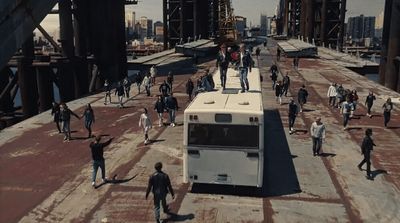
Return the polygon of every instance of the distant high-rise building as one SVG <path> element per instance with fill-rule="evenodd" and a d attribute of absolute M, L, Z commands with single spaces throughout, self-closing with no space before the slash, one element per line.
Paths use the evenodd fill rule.
<path fill-rule="evenodd" d="M 267 15 L 263 14 L 261 14 L 260 17 L 260 35 L 263 36 L 267 36 L 268 30 L 268 19 Z"/>
<path fill-rule="evenodd" d="M 139 37 L 142 41 L 146 36 L 147 38 L 148 30 L 148 21 L 147 17 L 143 16 L 142 16 L 139 21 L 140 25 L 140 30 L 138 31 Z"/>
<path fill-rule="evenodd" d="M 247 26 L 246 23 L 247 25 L 247 19 L 245 17 L 239 16 L 235 16 L 236 20 L 236 27 L 239 34 L 240 35 L 243 37 L 245 36 L 245 30 Z"/>
<path fill-rule="evenodd" d="M 163 23 L 159 21 L 158 21 L 154 23 L 154 28 L 155 40 L 158 42 L 163 42 L 163 38 L 164 30 Z"/>
<path fill-rule="evenodd" d="M 382 38 L 383 27 L 384 17 L 384 11 L 382 11 L 378 16 L 375 23 L 375 37 L 380 38 Z"/>
<path fill-rule="evenodd" d="M 375 17 L 366 17 L 363 15 L 361 15 L 357 17 L 351 17 L 348 19 L 347 30 L 347 36 L 353 40 L 351 41 L 358 42 L 362 42 L 367 38 L 374 38 L 375 36 Z"/>
<path fill-rule="evenodd" d="M 147 37 L 149 38 L 153 37 L 153 21 L 152 19 L 148 19 L 147 22 Z"/>
<path fill-rule="evenodd" d="M 136 15 L 134 11 L 132 13 L 131 23 L 132 21 L 132 27 L 135 31 L 135 27 L 134 29 L 136 22 Z"/>

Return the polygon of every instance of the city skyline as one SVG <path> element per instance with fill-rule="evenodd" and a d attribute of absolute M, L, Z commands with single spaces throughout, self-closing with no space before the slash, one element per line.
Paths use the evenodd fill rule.
<path fill-rule="evenodd" d="M 260 15 L 265 14 L 268 16 L 273 16 L 279 0 L 251 0 L 251 5 L 248 1 L 238 0 L 232 0 L 232 6 L 233 6 L 235 15 L 242 16 L 247 18 L 247 25 L 260 25 Z M 384 0 L 347 0 L 347 12 L 345 21 L 347 22 L 348 18 L 361 15 L 378 17 L 384 8 Z M 136 20 L 143 16 L 153 20 L 154 22 L 159 21 L 163 22 L 162 15 L 162 0 L 148 0 L 137 3 L 139 5 L 129 5 L 125 7 L 125 12 L 127 16 L 134 11 L 136 12 Z M 50 33 L 54 33 L 54 31 L 58 29 L 59 25 L 58 19 L 58 15 L 48 15 L 42 23 L 42 26 Z"/>

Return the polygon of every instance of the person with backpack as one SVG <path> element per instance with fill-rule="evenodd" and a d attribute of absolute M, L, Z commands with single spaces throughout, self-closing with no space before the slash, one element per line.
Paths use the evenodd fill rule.
<path fill-rule="evenodd" d="M 336 99 L 337 97 L 337 106 L 339 109 L 341 105 L 345 100 L 345 90 L 343 86 L 341 85 L 343 84 L 339 84 L 339 85 L 336 90 L 337 94 Z"/>
<path fill-rule="evenodd" d="M 171 91 L 171 89 L 169 85 L 168 85 L 166 80 L 164 80 L 164 82 L 160 85 L 159 90 L 159 91 L 162 95 L 164 98 L 168 96 L 168 95 Z"/>
<path fill-rule="evenodd" d="M 367 166 L 367 170 L 366 168 L 367 173 L 366 178 L 370 180 L 374 180 L 373 179 L 371 172 L 371 165 L 370 154 L 372 151 L 374 146 L 376 146 L 372 138 L 372 129 L 368 128 L 365 132 L 365 136 L 362 142 L 361 147 L 361 152 L 364 157 L 363 159 L 357 166 L 360 171 L 362 171 L 362 167 L 366 162 Z"/>

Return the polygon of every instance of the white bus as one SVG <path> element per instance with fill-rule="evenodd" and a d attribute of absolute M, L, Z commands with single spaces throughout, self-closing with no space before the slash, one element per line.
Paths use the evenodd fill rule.
<path fill-rule="evenodd" d="M 220 87 L 219 72 L 214 73 L 214 81 L 218 91 L 199 93 L 196 97 L 186 109 L 184 112 L 184 171 L 183 176 L 185 182 L 233 185 L 262 187 L 263 178 L 264 132 L 264 123 L 262 98 L 261 91 L 260 74 L 258 68 L 253 68 L 248 77 L 250 88 L 250 92 L 240 93 L 241 88 L 237 71 L 228 68 L 226 87 L 225 91 Z"/>

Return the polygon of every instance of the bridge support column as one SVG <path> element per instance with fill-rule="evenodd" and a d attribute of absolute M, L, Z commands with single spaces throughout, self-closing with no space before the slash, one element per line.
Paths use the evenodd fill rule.
<path fill-rule="evenodd" d="M 80 95 L 88 93 L 89 89 L 89 68 L 87 58 L 87 51 L 88 31 L 87 33 L 88 27 L 88 15 L 89 13 L 88 8 L 88 4 L 87 0 L 73 0 L 74 14 L 74 26 L 75 46 L 76 64 L 77 87 L 76 85 L 77 90 Z"/>
<path fill-rule="evenodd" d="M 52 73 L 53 72 L 49 66 L 45 65 L 43 66 L 38 66 L 36 67 L 37 77 L 37 82 L 39 97 L 39 112 L 43 112 L 51 108 L 52 107 L 52 103 L 54 96 L 53 90 Z M 38 56 L 37 59 L 41 62 L 50 62 L 50 56 Z"/>
<path fill-rule="evenodd" d="M 24 118 L 28 118 L 38 114 L 38 94 L 36 78 L 35 72 L 32 66 L 33 56 L 34 58 L 34 53 L 33 34 L 22 46 L 23 57 L 18 58 L 18 82 L 20 90 L 22 106 Z"/>
<path fill-rule="evenodd" d="M 13 100 L 12 100 L 10 92 L 12 88 L 16 83 L 17 78 L 13 76 L 11 69 L 8 67 L 6 67 L 1 70 L 0 71 L 0 89 L 2 89 L 0 92 L 0 111 L 7 113 L 13 111 Z M 12 77 L 12 80 L 9 79 Z"/>
<path fill-rule="evenodd" d="M 61 58 L 57 59 L 57 65 L 58 69 L 57 72 L 58 80 L 58 84 L 60 96 L 60 101 L 65 103 L 71 101 L 75 99 L 74 95 L 74 78 L 71 74 L 73 71 L 73 67 L 72 69 L 71 64 L 68 58 Z"/>
<path fill-rule="evenodd" d="M 397 61 L 396 62 L 396 57 L 400 56 L 400 25 L 399 27 L 400 19 L 400 1 L 393 1 L 390 11 L 391 9 L 390 29 L 388 45 L 387 57 L 385 73 L 385 86 L 393 90 L 398 91 L 400 90 L 399 86 L 400 82 L 398 74 L 399 65 Z"/>

